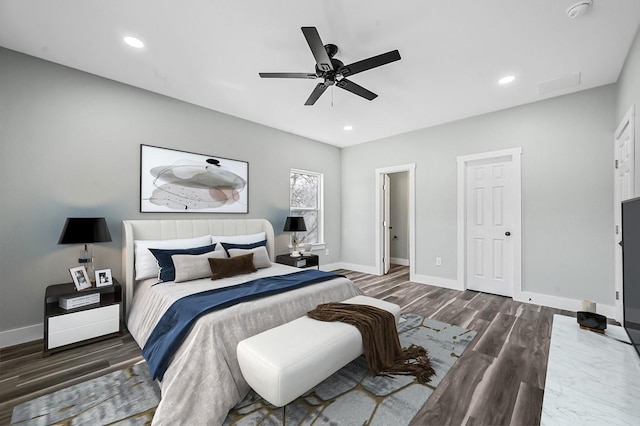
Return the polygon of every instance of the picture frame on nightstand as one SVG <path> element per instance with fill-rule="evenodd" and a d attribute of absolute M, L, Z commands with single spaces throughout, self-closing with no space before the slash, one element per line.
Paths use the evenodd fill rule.
<path fill-rule="evenodd" d="M 87 272 L 85 266 L 80 266 L 69 269 L 73 282 L 75 286 L 76 290 L 80 291 L 92 287 L 92 285 Z"/>
<path fill-rule="evenodd" d="M 113 282 L 111 269 L 103 269 L 101 270 L 96 270 L 95 273 L 95 279 L 96 287 L 100 287 L 113 285 Z"/>

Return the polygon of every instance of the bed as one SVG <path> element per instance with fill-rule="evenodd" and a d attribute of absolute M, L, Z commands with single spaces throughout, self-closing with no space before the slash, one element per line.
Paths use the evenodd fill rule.
<path fill-rule="evenodd" d="M 209 289 L 236 285 L 262 277 L 281 275 L 299 271 L 299 269 L 273 263 L 275 257 L 274 231 L 269 221 L 261 219 L 222 219 L 212 220 L 197 219 L 193 220 L 123 220 L 123 273 L 125 280 L 125 304 L 127 315 L 127 328 L 142 349 L 158 321 L 173 302 L 186 295 Z M 241 374 L 236 355 L 236 346 L 240 340 L 300 317 L 321 303 L 344 300 L 363 293 L 352 282 L 342 276 L 334 279 L 213 311 L 202 316 L 194 323 L 184 341 L 174 355 L 160 383 L 162 398 L 153 420 L 153 424 L 222 424 L 230 409 L 245 397 L 250 388 Z M 247 237 L 264 233 L 270 266 L 251 273 L 213 281 L 207 278 L 178 283 L 171 281 L 156 285 L 157 278 L 135 279 L 140 277 L 136 270 L 144 267 L 136 260 L 136 243 L 139 251 L 143 241 L 172 240 L 214 236 L 220 240 Z"/>

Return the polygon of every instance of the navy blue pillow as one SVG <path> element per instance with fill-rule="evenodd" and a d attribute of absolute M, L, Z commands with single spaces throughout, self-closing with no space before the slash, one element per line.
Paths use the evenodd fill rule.
<path fill-rule="evenodd" d="M 229 243 L 221 242 L 222 245 L 225 251 L 226 251 L 227 257 L 230 257 L 229 250 L 232 249 L 251 249 L 262 246 L 266 246 L 267 241 L 266 239 L 255 243 L 245 244 Z"/>
<path fill-rule="evenodd" d="M 155 257 L 158 263 L 160 269 L 159 276 L 159 282 L 173 281 L 175 278 L 175 266 L 171 257 L 173 254 L 184 254 L 197 255 L 215 251 L 216 244 L 211 245 L 185 249 L 157 249 L 149 248 L 149 249 Z"/>

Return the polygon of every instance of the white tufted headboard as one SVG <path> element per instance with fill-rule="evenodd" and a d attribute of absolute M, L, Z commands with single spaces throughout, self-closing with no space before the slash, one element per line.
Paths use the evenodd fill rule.
<path fill-rule="evenodd" d="M 123 273 L 125 281 L 125 306 L 128 317 L 129 305 L 133 298 L 135 283 L 134 240 L 155 240 L 187 238 L 209 235 L 223 236 L 246 235 L 265 232 L 267 241 L 267 250 L 272 263 L 275 258 L 274 230 L 270 222 L 264 219 L 195 219 L 191 220 L 183 219 L 164 219 L 160 220 L 123 220 Z"/>

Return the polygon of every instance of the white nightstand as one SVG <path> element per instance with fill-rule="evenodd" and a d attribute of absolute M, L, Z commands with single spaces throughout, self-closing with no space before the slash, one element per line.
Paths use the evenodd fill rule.
<path fill-rule="evenodd" d="M 47 286 L 44 303 L 44 344 L 43 355 L 47 356 L 55 352 L 99 340 L 121 335 L 123 328 L 123 314 L 122 287 L 114 278 L 113 285 L 77 291 L 73 283 L 69 283 Z M 59 306 L 59 299 L 64 296 L 85 295 L 99 293 L 100 298 L 98 303 L 71 309 L 64 309 Z"/>

